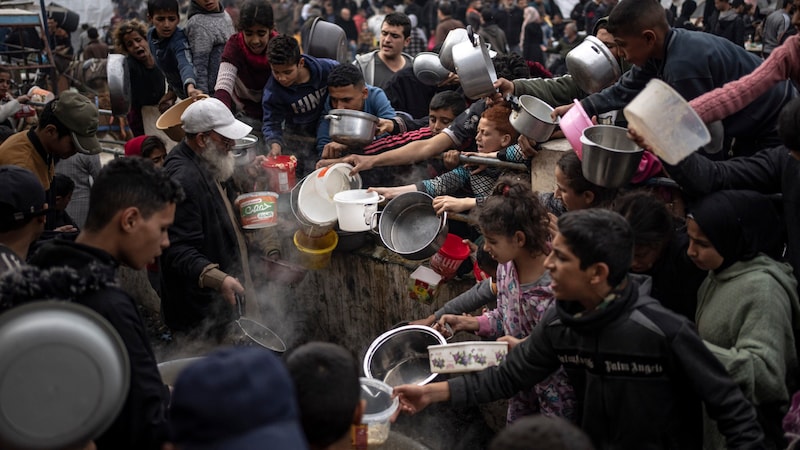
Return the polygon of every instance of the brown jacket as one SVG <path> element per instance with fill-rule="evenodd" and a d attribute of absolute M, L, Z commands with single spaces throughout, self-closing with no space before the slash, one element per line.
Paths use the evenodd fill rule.
<path fill-rule="evenodd" d="M 446 38 L 447 34 L 452 30 L 458 28 L 465 28 L 465 25 L 461 21 L 451 18 L 447 18 L 440 22 L 436 28 L 435 35 L 435 45 L 439 45 L 443 43 Z"/>

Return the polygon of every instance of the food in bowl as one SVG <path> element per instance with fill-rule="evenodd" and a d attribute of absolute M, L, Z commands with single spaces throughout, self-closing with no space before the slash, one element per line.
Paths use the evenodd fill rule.
<path fill-rule="evenodd" d="M 508 344 L 504 342 L 469 341 L 440 345 L 434 345 L 428 346 L 430 369 L 432 373 L 457 373 L 479 371 L 499 364 L 504 361 L 508 351 Z"/>
<path fill-rule="evenodd" d="M 392 397 L 393 388 L 385 383 L 375 379 L 369 378 L 360 378 L 361 391 L 360 398 L 366 402 L 364 414 L 362 418 L 362 424 L 368 425 L 367 440 L 368 445 L 378 445 L 383 443 L 389 438 L 390 425 L 390 419 L 399 406 L 399 399 L 396 397 Z"/>

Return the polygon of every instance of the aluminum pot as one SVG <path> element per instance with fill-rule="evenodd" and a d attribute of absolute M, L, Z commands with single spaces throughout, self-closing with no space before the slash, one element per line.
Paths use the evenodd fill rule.
<path fill-rule="evenodd" d="M 550 114 L 555 110 L 549 105 L 543 101 L 535 97 L 528 95 L 522 95 L 512 103 L 512 112 L 509 118 L 511 125 L 520 133 L 536 142 L 544 142 L 548 140 L 553 132 L 559 121 L 552 121 Z"/>
<path fill-rule="evenodd" d="M 597 125 L 585 129 L 581 138 L 582 146 L 582 171 L 585 178 L 595 184 L 608 188 L 619 188 L 628 183 L 636 171 L 638 167 L 644 152 L 636 143 L 627 137 L 627 129 L 609 125 Z"/>
<path fill-rule="evenodd" d="M 330 121 L 329 136 L 334 141 L 349 146 L 363 146 L 372 143 L 375 136 L 378 120 L 376 116 L 360 111 L 341 109 L 335 109 L 330 111 L 328 115 L 323 118 Z"/>
<path fill-rule="evenodd" d="M 178 377 L 183 370 L 192 364 L 205 358 L 201 356 L 196 357 L 190 357 L 167 361 L 158 364 L 157 367 L 163 383 L 171 386 L 174 385 Z"/>
<path fill-rule="evenodd" d="M 588 93 L 595 93 L 615 83 L 621 75 L 621 69 L 616 59 L 609 49 L 596 36 L 587 36 L 582 42 L 567 54 L 565 60 L 568 71 L 572 76 L 579 88 Z"/>
<path fill-rule="evenodd" d="M 452 30 L 448 33 L 440 50 L 439 55 L 440 62 L 442 66 L 451 72 L 455 72 L 455 64 L 453 58 L 453 49 L 455 45 L 464 42 L 470 42 L 468 34 L 468 29 L 472 29 L 468 27 L 467 29 L 463 28 L 457 28 Z"/>
<path fill-rule="evenodd" d="M 472 99 L 476 99 L 492 95 L 497 92 L 494 83 L 497 79 L 496 72 L 488 50 L 480 36 L 475 36 L 475 42 L 462 42 L 455 45 L 453 49 L 453 58 L 457 74 L 465 96 Z"/>
<path fill-rule="evenodd" d="M 241 139 L 237 139 L 235 144 L 230 153 L 233 155 L 236 166 L 244 166 L 248 165 L 254 161 L 257 155 L 257 149 L 256 145 L 258 142 L 258 137 L 254 135 L 250 134 Z"/>
<path fill-rule="evenodd" d="M 305 52 L 310 55 L 315 57 L 333 59 L 341 63 L 348 63 L 349 52 L 345 33 L 341 27 L 333 23 L 328 22 L 317 17 L 309 20 L 303 26 L 301 33 L 301 38 Z"/>
<path fill-rule="evenodd" d="M 436 253 L 444 243 L 448 232 L 447 217 L 446 212 L 438 217 L 432 205 L 432 197 L 422 192 L 406 192 L 389 201 L 383 210 L 375 213 L 372 223 L 378 218 L 378 233 L 382 242 L 388 249 L 409 260 L 421 260 L 429 257 Z"/>
<path fill-rule="evenodd" d="M 109 54 L 107 60 L 107 65 L 106 70 L 112 114 L 116 116 L 121 115 L 126 115 L 130 109 L 131 105 L 131 93 L 129 69 L 127 63 L 127 59 L 124 55 L 118 54 Z"/>
<path fill-rule="evenodd" d="M 438 375 L 431 372 L 428 356 L 428 345 L 445 345 L 446 341 L 442 334 L 430 327 L 418 325 L 406 325 L 388 331 L 382 334 L 371 343 L 363 359 L 363 369 L 366 376 L 380 380 L 393 387 L 403 384 L 410 384 L 425 385 L 434 379 Z"/>
<path fill-rule="evenodd" d="M 413 70 L 416 77 L 422 83 L 427 85 L 436 86 L 446 80 L 451 72 L 441 64 L 439 55 L 429 52 L 422 52 L 415 56 L 413 64 Z"/>
<path fill-rule="evenodd" d="M 0 447 L 46 449 L 81 447 L 89 440 L 106 430 L 123 407 L 129 392 L 131 367 L 125 345 L 115 328 L 98 313 L 82 305 L 61 301 L 35 301 L 6 311 L 0 318 L 0 404 L 3 410 L 0 419 Z"/>

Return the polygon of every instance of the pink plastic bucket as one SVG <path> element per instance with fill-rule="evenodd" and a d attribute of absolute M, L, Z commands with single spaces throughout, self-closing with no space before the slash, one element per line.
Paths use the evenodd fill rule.
<path fill-rule="evenodd" d="M 578 100 L 574 100 L 574 106 L 567 111 L 560 119 L 559 124 L 562 131 L 576 153 L 582 158 L 582 144 L 580 140 L 582 134 L 585 129 L 593 125 L 591 119 L 585 111 Z"/>
<path fill-rule="evenodd" d="M 470 251 L 469 247 L 462 242 L 462 238 L 454 234 L 449 233 L 446 238 L 444 243 L 437 253 L 433 255 L 430 261 L 430 265 L 432 269 L 442 276 L 443 280 L 449 280 L 455 275 L 458 268 L 469 255 Z"/>
<path fill-rule="evenodd" d="M 296 173 L 297 161 L 295 156 L 291 155 L 279 155 L 274 157 L 270 157 L 261 164 L 266 171 L 269 177 L 269 189 L 279 193 L 289 193 L 296 183 Z"/>

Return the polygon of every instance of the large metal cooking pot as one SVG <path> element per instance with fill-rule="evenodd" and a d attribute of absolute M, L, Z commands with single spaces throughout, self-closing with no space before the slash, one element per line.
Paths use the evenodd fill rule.
<path fill-rule="evenodd" d="M 123 406 L 129 390 L 130 370 L 129 357 L 124 343 L 117 332 L 108 321 L 94 311 L 82 305 L 60 301 L 36 301 L 13 309 L 0 316 L 0 403 L 2 410 L 0 417 L 0 447 L 51 449 L 81 446 L 103 432 L 112 423 Z"/>
<path fill-rule="evenodd" d="M 131 94 L 129 70 L 127 64 L 127 59 L 124 55 L 118 54 L 108 54 L 106 69 L 112 115 L 125 115 L 129 112 L 131 105 Z"/>
<path fill-rule="evenodd" d="M 536 142 L 543 142 L 548 140 L 553 132 L 558 122 L 558 121 L 553 122 L 550 115 L 554 109 L 549 105 L 543 101 L 535 97 L 528 95 L 522 95 L 512 103 L 512 112 L 509 118 L 511 125 L 520 133 Z"/>
<path fill-rule="evenodd" d="M 303 26 L 301 33 L 301 40 L 305 53 L 317 57 L 333 59 L 341 63 L 348 63 L 349 52 L 348 51 L 346 35 L 342 28 L 339 26 L 316 17 L 307 21 Z"/>
<path fill-rule="evenodd" d="M 621 75 L 621 69 L 615 57 L 605 45 L 597 38 L 593 36 L 587 36 L 581 43 L 568 53 L 565 59 L 568 72 L 572 76 L 579 88 L 588 93 L 595 93 L 615 83 Z"/>
<path fill-rule="evenodd" d="M 323 118 L 330 121 L 329 136 L 334 141 L 349 146 L 363 146 L 371 143 L 374 139 L 378 122 L 378 118 L 373 115 L 360 111 L 341 109 L 330 110 L 328 115 Z"/>
<path fill-rule="evenodd" d="M 432 197 L 423 192 L 406 192 L 389 201 L 383 210 L 374 214 L 379 218 L 378 227 L 380 239 L 388 249 L 409 260 L 420 260 L 430 257 L 439 250 L 444 243 L 448 232 L 447 213 L 437 216 L 432 204 Z"/>
<path fill-rule="evenodd" d="M 453 49 L 453 58 L 457 74 L 465 96 L 472 99 L 476 99 L 492 95 L 497 92 L 494 83 L 497 79 L 496 72 L 488 50 L 480 36 L 475 36 L 475 42 L 462 42 L 455 45 Z"/>
<path fill-rule="evenodd" d="M 455 45 L 464 42 L 470 42 L 469 38 L 468 29 L 462 28 L 457 28 L 450 31 L 447 35 L 441 47 L 439 54 L 440 63 L 445 68 L 451 72 L 455 72 L 455 64 L 453 58 L 453 49 Z"/>
<path fill-rule="evenodd" d="M 629 182 L 636 171 L 642 158 L 644 151 L 633 141 L 627 137 L 627 129 L 609 125 L 597 125 L 585 129 L 581 138 L 582 146 L 582 171 L 585 178 L 595 184 L 608 188 L 620 188 Z"/>
<path fill-rule="evenodd" d="M 393 387 L 403 384 L 412 384 L 425 385 L 438 375 L 430 372 L 427 346 L 432 345 L 445 345 L 446 341 L 442 334 L 430 327 L 418 325 L 406 325 L 388 331 L 382 334 L 371 343 L 363 359 L 363 369 L 366 376 L 380 380 Z"/>

